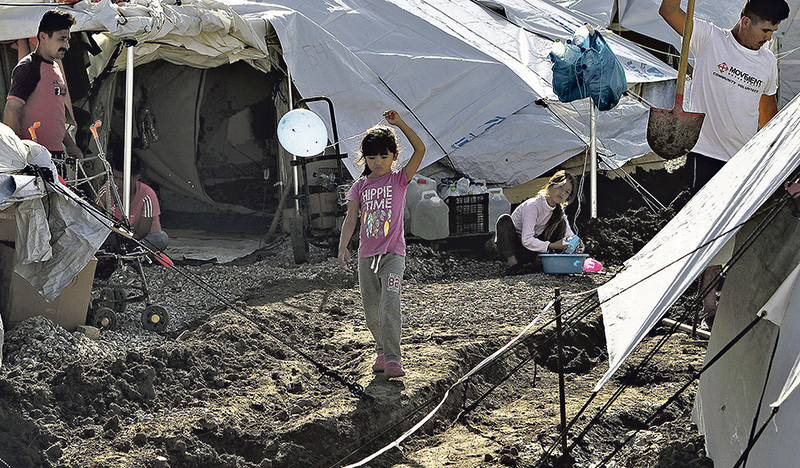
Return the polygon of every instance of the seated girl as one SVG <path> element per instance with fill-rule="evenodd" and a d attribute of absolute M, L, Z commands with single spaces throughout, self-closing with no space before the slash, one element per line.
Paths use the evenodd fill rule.
<path fill-rule="evenodd" d="M 514 269 L 521 265 L 532 263 L 540 253 L 562 253 L 571 246 L 563 240 L 574 235 L 563 209 L 575 199 L 576 182 L 573 175 L 563 170 L 554 174 L 536 196 L 521 203 L 510 215 L 506 214 L 500 216 L 497 220 L 495 242 L 498 254 Z M 579 253 L 583 251 L 583 245 L 581 241 L 574 252 Z"/>

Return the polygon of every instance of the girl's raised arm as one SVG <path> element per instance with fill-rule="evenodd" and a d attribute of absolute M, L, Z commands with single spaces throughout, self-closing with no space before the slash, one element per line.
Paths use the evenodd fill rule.
<path fill-rule="evenodd" d="M 405 164 L 404 171 L 409 182 L 418 169 L 420 165 L 426 149 L 425 145 L 415 131 L 408 126 L 395 110 L 390 110 L 384 113 L 387 122 L 399 128 L 411 144 L 414 151 L 406 166 Z"/>

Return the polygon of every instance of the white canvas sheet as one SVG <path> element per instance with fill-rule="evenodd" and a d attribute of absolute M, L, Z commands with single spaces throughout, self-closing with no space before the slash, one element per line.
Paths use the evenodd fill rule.
<path fill-rule="evenodd" d="M 568 9 L 575 11 L 579 11 L 592 17 L 600 27 L 606 27 L 610 24 L 616 10 L 616 0 L 555 0 L 556 3 Z"/>
<path fill-rule="evenodd" d="M 779 326 L 783 326 L 785 315 L 789 312 L 800 309 L 800 265 L 799 263 L 762 309 L 766 314 L 765 318 Z M 770 406 L 777 407 L 784 403 L 791 394 L 800 384 L 800 354 L 798 354 L 786 381 L 779 396 Z M 800 322 L 796 321 L 796 316 L 795 320 L 786 322 L 786 327 L 797 327 Z"/>
<path fill-rule="evenodd" d="M 144 63 L 142 57 L 149 56 L 148 61 L 158 57 L 175 58 L 176 62 L 201 66 L 211 58 L 231 62 L 242 59 L 252 60 L 263 57 L 268 53 L 264 35 L 256 33 L 256 29 L 224 4 L 213 0 L 195 0 L 179 5 L 158 0 L 150 0 L 140 3 L 113 3 L 109 0 L 101 0 L 96 3 L 84 0 L 68 7 L 56 4 L 41 6 L 0 6 L 0 40 L 4 41 L 34 37 L 41 17 L 45 11 L 56 7 L 69 12 L 77 19 L 72 31 L 93 31 L 106 32 L 113 38 L 136 39 L 140 46 L 136 48 L 137 64 Z M 170 49 L 170 45 L 181 49 L 180 54 L 155 53 L 160 48 Z M 125 63 L 124 53 L 119 64 Z"/>
<path fill-rule="evenodd" d="M 760 428 L 769 416 L 772 409 L 770 405 L 778 399 L 781 403 L 781 409 L 767 427 L 749 455 L 747 466 L 778 468 L 796 467 L 800 456 L 800 447 L 797 443 L 797 435 L 800 431 L 800 396 L 797 392 L 781 394 L 793 380 L 792 369 L 800 352 L 800 310 L 797 306 L 798 294 L 796 280 L 791 273 L 800 262 L 800 219 L 793 217 L 791 206 L 787 206 L 770 222 L 727 275 L 707 351 L 706 362 L 716 355 L 738 334 L 756 319 L 756 314 L 762 310 L 768 311 L 767 320 L 761 320 L 701 376 L 694 406 L 694 420 L 705 437 L 707 452 L 717 466 L 732 467 L 747 445 L 753 426 Z M 737 237 L 737 244 L 741 245 L 758 226 L 764 217 L 755 217 L 744 226 Z"/>
<path fill-rule="evenodd" d="M 609 370 L 594 388 L 596 392 L 603 386 L 643 338 L 735 232 L 784 181 L 800 162 L 800 135 L 796 130 L 800 124 L 800 100 L 796 98 L 736 154 L 704 188 L 639 252 L 626 263 L 627 268 L 611 281 L 600 287 L 598 292 L 602 307 L 609 355 Z"/>
<path fill-rule="evenodd" d="M 352 164 L 362 132 L 380 121 L 381 112 L 390 107 L 398 109 L 422 137 L 428 148 L 423 167 L 447 155 L 457 169 L 491 183 L 518 184 L 536 177 L 587 148 L 588 125 L 566 128 L 559 121 L 585 106 L 575 104 L 558 116 L 559 105 L 548 109 L 534 103 L 557 101 L 550 86 L 551 64 L 547 57 L 555 37 L 566 39 L 581 23 L 595 21 L 546 1 L 509 0 L 492 3 L 506 11 L 509 20 L 476 2 L 449 0 L 414 1 L 410 0 L 346 0 L 335 2 L 279 0 L 268 2 L 198 0 L 178 6 L 154 0 L 133 4 L 115 4 L 107 0 L 92 3 L 84 0 L 69 8 L 79 22 L 73 30 L 108 31 L 97 40 L 105 45 L 108 53 L 119 38 L 136 38 L 135 65 L 159 58 L 178 64 L 202 68 L 242 59 L 261 69 L 267 69 L 265 36 L 272 25 L 279 39 L 295 85 L 304 97 L 328 96 L 334 103 L 342 151 L 352 157 L 346 164 L 354 176 L 360 172 Z M 600 148 L 619 164 L 650 152 L 645 142 L 645 105 L 625 96 L 622 105 L 598 119 Z M 629 83 L 654 82 L 674 78 L 674 71 L 628 41 L 607 34 L 607 40 L 622 60 Z M 33 36 L 41 13 L 47 8 L 0 8 L 0 30 L 3 40 Z M 324 102 L 310 106 L 330 123 Z M 95 76 L 106 63 L 96 59 L 90 75 Z M 124 66 L 124 54 L 117 59 L 116 70 Z M 622 135 L 619 128 L 637 129 Z"/>
<path fill-rule="evenodd" d="M 479 3 L 503 10 L 511 22 L 528 31 L 538 34 L 553 40 L 560 39 L 564 41 L 571 38 L 576 30 L 583 24 L 588 24 L 594 27 L 604 28 L 608 23 L 602 24 L 579 8 L 589 6 L 588 2 L 582 2 L 571 11 L 557 4 L 544 0 L 475 0 Z M 606 31 L 604 37 L 624 68 L 628 83 L 638 83 L 668 80 L 674 80 L 677 75 L 676 71 L 632 42 Z"/>
<path fill-rule="evenodd" d="M 394 106 L 418 132 L 428 148 L 423 167 L 447 155 L 458 170 L 491 183 L 518 184 L 538 176 L 585 149 L 588 138 L 588 123 L 584 133 L 574 134 L 550 110 L 535 103 L 557 101 L 549 83 L 551 76 L 548 54 L 553 41 L 511 22 L 476 3 L 445 0 L 418 2 L 399 0 L 392 2 L 341 1 L 334 6 L 313 1 L 302 2 L 283 0 L 270 3 L 227 2 L 248 20 L 260 17 L 274 25 L 295 85 L 304 97 L 325 95 L 333 101 L 342 149 L 352 157 L 346 163 L 354 176 L 360 172 L 353 164 L 362 131 L 379 122 L 381 111 Z M 618 143 L 610 154 L 621 162 L 650 152 L 640 144 L 645 141 L 646 106 L 625 97 L 626 104 L 600 117 L 599 140 Z M 650 60 L 652 74 L 644 66 L 631 68 L 631 82 L 642 80 L 659 81 L 672 72 L 668 67 L 657 68 L 657 60 Z M 582 22 L 571 18 L 568 25 L 557 36 L 564 37 Z M 326 104 L 311 105 L 328 122 Z M 622 136 L 620 127 L 639 130 Z M 566 19 L 570 13 L 559 11 Z M 569 106 L 572 111 L 582 106 Z"/>

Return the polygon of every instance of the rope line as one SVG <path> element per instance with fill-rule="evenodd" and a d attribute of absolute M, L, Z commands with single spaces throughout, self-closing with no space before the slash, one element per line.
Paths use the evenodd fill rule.
<path fill-rule="evenodd" d="M 496 354 L 498 359 L 502 357 L 505 354 L 509 353 L 512 349 L 525 343 L 542 330 L 554 321 L 551 318 L 551 320 L 533 331 L 526 337 L 518 343 L 510 347 L 503 353 Z M 336 466 L 344 460 L 348 458 L 376 440 L 380 437 L 384 435 L 399 424 L 400 423 L 393 424 L 387 429 L 380 434 L 358 448 L 353 450 L 336 464 L 330 466 Z M 435 401 L 435 398 L 431 398 L 422 404 L 416 409 L 414 410 L 400 421 L 401 422 L 409 418 L 409 417 Z M 507 374 L 506 380 L 510 376 L 513 372 Z M 568 310 L 572 310 L 578 306 L 574 306 Z M 489 392 L 484 396 L 488 396 Z M 583 302 L 587 302 L 585 299 Z"/>
<path fill-rule="evenodd" d="M 650 361 L 666 342 L 677 330 L 679 323 L 687 319 L 690 312 L 686 311 L 680 318 L 659 341 L 653 349 L 644 357 L 636 368 L 631 372 L 623 383 L 584 428 L 574 439 L 568 450 L 572 450 L 579 441 L 585 436 L 589 429 L 597 423 L 600 418 L 619 397 L 629 385 L 635 375 Z M 767 215 L 734 254 L 723 270 L 727 270 L 740 259 L 743 254 L 772 221 L 791 198 L 785 193 L 782 198 L 759 212 L 767 211 Z M 558 438 L 535 466 L 540 467 L 544 462 L 545 456 L 549 455 L 558 443 Z M 694 250 L 696 251 L 731 231 L 727 231 Z M 711 288 L 722 277 L 717 275 L 707 289 Z M 613 298 L 641 282 L 641 281 L 612 296 Z M 703 295 L 699 295 L 697 300 L 701 302 Z M 576 416 L 569 425 L 570 426 L 577 420 Z M 735 229 L 741 226 L 744 222 L 733 228 Z M 655 272 L 662 271 L 665 267 Z M 687 255 L 683 255 L 679 260 Z M 676 262 L 671 262 L 668 266 Z"/>
<path fill-rule="evenodd" d="M 522 331 L 506 344 L 482 361 L 459 379 L 446 390 L 439 404 L 415 425 L 392 442 L 365 458 L 353 464 L 347 466 L 344 468 L 356 468 L 365 464 L 391 449 L 395 447 L 402 451 L 401 443 L 419 429 L 423 425 L 433 417 L 444 404 L 449 396 L 451 390 L 464 382 L 492 361 L 498 356 L 515 343 L 532 328 L 547 311 L 553 306 L 554 302 L 550 301 L 544 308 Z"/>
<path fill-rule="evenodd" d="M 752 422 L 751 429 L 748 439 L 748 446 L 750 446 L 751 442 L 755 436 L 755 433 L 758 426 L 758 418 L 759 420 L 761 406 L 767 390 L 767 386 L 770 378 L 773 364 L 780 338 L 780 328 L 778 328 L 775 341 L 767 368 L 767 370 L 762 389 L 761 394 L 756 407 L 756 411 Z M 743 468 L 747 466 L 748 456 L 743 454 L 742 461 L 743 459 Z"/>
<path fill-rule="evenodd" d="M 724 355 L 762 320 L 763 314 L 759 313 L 755 319 L 751 322 L 730 341 L 706 364 L 685 384 L 654 412 L 642 425 L 646 427 L 667 407 L 676 400 L 687 388 Z M 623 442 L 623 443 L 602 460 L 598 466 L 601 467 L 606 465 L 623 447 L 627 445 L 641 429 L 635 429 Z"/>
<path fill-rule="evenodd" d="M 303 351 L 275 333 L 267 327 L 247 314 L 245 309 L 223 295 L 197 275 L 190 272 L 173 264 L 171 268 L 192 282 L 213 297 L 217 299 L 245 319 L 270 336 L 314 365 L 322 375 L 330 377 L 339 382 L 351 391 L 357 397 L 371 400 L 374 398 L 367 394 L 361 385 L 327 366 L 319 362 Z M 145 243 L 135 239 L 132 233 L 124 231 L 114 224 L 118 221 L 97 210 L 82 199 L 74 196 L 59 184 L 47 181 L 47 186 L 76 202 L 80 207 L 107 227 L 128 237 L 156 258 L 166 257 L 163 253 L 158 252 Z"/>
<path fill-rule="evenodd" d="M 740 456 L 733 468 L 739 468 L 743 462 L 746 463 L 746 461 L 749 456 L 750 451 L 751 451 L 755 444 L 760 438 L 764 431 L 768 425 L 776 415 L 780 408 L 781 407 L 777 406 L 772 408 L 769 416 L 762 425 L 754 437 L 751 437 L 746 448 Z"/>

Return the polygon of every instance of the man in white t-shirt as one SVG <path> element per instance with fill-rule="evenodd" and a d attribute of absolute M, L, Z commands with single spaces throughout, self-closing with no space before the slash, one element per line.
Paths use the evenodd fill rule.
<path fill-rule="evenodd" d="M 777 61 L 773 53 L 763 46 L 769 41 L 781 22 L 789 16 L 789 7 L 785 0 L 747 0 L 736 24 L 731 30 L 724 29 L 700 19 L 695 19 L 689 47 L 695 58 L 689 111 L 706 113 L 697 143 L 689 153 L 686 162 L 690 191 L 694 194 L 713 177 L 726 162 L 762 127 L 778 112 L 776 95 L 778 83 Z M 680 7 L 680 0 L 662 0 L 659 13 L 678 34 L 683 35 L 686 14 Z M 716 310 L 716 291 L 712 291 L 703 298 L 703 308 L 707 319 L 712 318 Z M 701 291 L 720 273 L 721 265 L 713 265 L 704 270 Z"/>
<path fill-rule="evenodd" d="M 691 152 L 687 164 L 693 163 L 690 169 L 694 176 L 708 175 L 705 179 L 699 178 L 690 186 L 697 191 L 764 125 L 777 113 L 777 62 L 773 53 L 763 46 L 769 41 L 783 19 L 788 18 L 789 8 L 785 0 L 748 0 L 745 4 L 739 20 L 731 30 L 724 29 L 700 19 L 695 19 L 690 45 L 695 61 L 692 79 L 690 111 L 706 113 L 699 139 Z M 682 35 L 686 16 L 680 5 L 680 0 L 662 0 L 659 13 L 674 30 Z"/>

